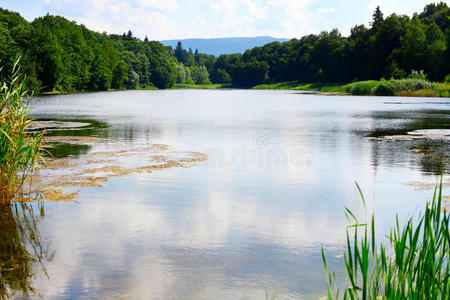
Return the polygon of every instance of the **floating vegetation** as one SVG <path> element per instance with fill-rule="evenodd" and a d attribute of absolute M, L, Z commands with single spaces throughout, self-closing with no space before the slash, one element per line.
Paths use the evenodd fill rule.
<path fill-rule="evenodd" d="M 17 202 L 30 203 L 38 201 L 39 203 L 48 202 L 70 202 L 74 200 L 80 194 L 77 192 L 68 192 L 64 190 L 60 189 L 54 189 L 49 188 L 45 189 L 32 191 L 28 191 L 25 195 L 19 195 L 12 199 L 13 201 Z"/>
<path fill-rule="evenodd" d="M 117 141 L 107 139 L 92 137 L 68 136 L 58 137 L 45 137 L 45 145 L 52 143 L 64 143 L 72 145 L 87 144 L 92 146 L 92 151 L 78 157 L 72 156 L 61 158 L 49 158 L 39 166 L 39 172 L 32 177 L 28 177 L 25 186 L 30 187 L 27 193 L 23 193 L 14 200 L 27 202 L 36 200 L 43 201 L 71 201 L 78 196 L 78 191 L 74 193 L 73 188 L 99 188 L 112 178 L 123 177 L 131 174 L 148 173 L 158 170 L 180 167 L 185 168 L 193 166 L 207 159 L 206 155 L 198 152 L 182 151 L 177 151 L 164 144 L 138 144 L 130 145 Z"/>
<path fill-rule="evenodd" d="M 90 145 L 102 143 L 118 143 L 117 141 L 110 139 L 101 138 L 88 136 L 45 136 L 44 139 L 44 144 L 55 143 L 80 144 Z"/>
<path fill-rule="evenodd" d="M 439 129 L 436 133 L 430 133 L 426 131 L 422 132 L 421 134 L 419 129 L 418 132 L 413 132 L 415 133 L 408 132 L 408 134 L 402 135 L 391 135 L 371 138 L 371 139 L 376 140 L 392 141 L 417 140 L 425 139 L 436 140 L 450 140 L 450 135 L 445 131 L 446 134 L 442 133 L 441 134 Z M 433 130 L 429 130 L 427 131 L 431 131 Z"/>
<path fill-rule="evenodd" d="M 385 135 L 376 137 L 370 137 L 374 156 L 378 157 L 382 156 L 392 164 L 406 163 L 406 157 L 408 162 L 414 161 L 415 165 L 419 166 L 423 173 L 438 175 L 444 174 L 445 180 L 450 167 L 450 145 L 450 129 L 440 129 L 435 128 L 431 129 L 427 129 L 405 130 L 404 133 L 398 134 Z"/>
<path fill-rule="evenodd" d="M 49 131 L 47 130 L 61 129 L 70 128 L 70 129 L 89 126 L 91 123 L 84 122 L 80 122 L 52 121 L 34 121 L 28 126 L 27 130 L 44 130 Z"/>
<path fill-rule="evenodd" d="M 409 184 L 407 185 L 415 187 L 416 190 L 431 190 L 435 188 L 435 184 L 433 183 L 427 183 L 416 181 L 411 181 L 407 183 Z M 442 187 L 445 188 L 450 188 L 450 183 L 442 183 Z"/>

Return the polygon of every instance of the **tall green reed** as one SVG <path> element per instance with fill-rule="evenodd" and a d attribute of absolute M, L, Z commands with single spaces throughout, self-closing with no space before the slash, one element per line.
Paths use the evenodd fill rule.
<path fill-rule="evenodd" d="M 14 64 L 9 77 L 0 81 L 0 201 L 9 201 L 23 186 L 25 178 L 32 173 L 35 169 L 42 143 L 43 134 L 29 134 L 28 129 L 31 122 L 28 116 L 29 111 L 27 98 L 32 95 L 25 89 L 25 81 L 20 75 L 20 56 L 18 56 Z"/>
<path fill-rule="evenodd" d="M 327 276 L 328 299 L 444 299 L 450 299 L 450 264 L 449 260 L 450 252 L 449 213 L 442 209 L 442 181 L 439 187 L 435 189 L 432 201 L 426 203 L 425 211 L 416 219 L 411 216 L 404 227 L 400 226 L 398 218 L 388 237 L 388 247 L 381 243 L 377 244 L 375 237 L 375 220 L 372 214 L 369 222 L 360 223 L 355 215 L 350 209 L 346 208 L 346 215 L 351 223 L 347 228 L 347 241 L 344 256 L 346 275 L 346 287 L 341 291 L 336 282 L 335 274 L 328 271 L 325 254 L 322 247 L 322 256 Z M 362 201 L 365 207 L 364 197 L 359 186 L 357 185 Z"/>

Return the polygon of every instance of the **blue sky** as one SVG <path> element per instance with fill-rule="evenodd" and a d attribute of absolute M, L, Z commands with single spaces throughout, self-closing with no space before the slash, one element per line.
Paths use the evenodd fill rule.
<path fill-rule="evenodd" d="M 348 35 L 352 27 L 357 24 L 369 24 L 372 12 L 379 4 L 385 16 L 394 12 L 411 16 L 414 12 L 421 12 L 424 6 L 435 1 L 411 0 L 249 0 L 84 0 L 0 0 L 0 6 L 7 9 L 17 11 L 28 20 L 32 20 L 47 13 L 64 16 L 69 19 L 84 24 L 89 28 L 101 32 L 122 33 L 131 29 L 136 36 L 143 38 L 146 34 L 152 40 L 187 38 L 199 38 L 270 35 L 277 37 L 297 38 L 307 34 L 338 28 L 344 35 Z M 450 0 L 444 0 L 448 5 Z"/>

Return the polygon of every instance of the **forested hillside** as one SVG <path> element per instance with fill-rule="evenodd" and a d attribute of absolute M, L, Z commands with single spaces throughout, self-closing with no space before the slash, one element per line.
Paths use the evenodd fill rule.
<path fill-rule="evenodd" d="M 175 83 L 177 61 L 164 46 L 157 42 L 141 41 L 133 37 L 131 33 L 122 36 L 101 34 L 89 30 L 85 27 L 69 21 L 61 17 L 46 15 L 29 23 L 18 14 L 0 9 L 0 57 L 5 68 L 4 72 L 11 66 L 17 53 L 22 53 L 21 66 L 26 75 L 29 88 L 46 91 L 57 90 L 68 91 L 89 89 L 90 90 L 105 90 L 111 88 L 135 88 L 139 86 L 153 85 L 160 88 L 166 88 L 171 86 Z"/>
<path fill-rule="evenodd" d="M 22 53 L 21 65 L 29 88 L 38 91 L 59 91 L 151 88 L 170 88 L 176 83 L 202 84 L 211 83 L 232 83 L 236 86 L 248 87 L 263 83 L 290 81 L 311 82 L 332 82 L 343 83 L 357 80 L 403 78 L 413 70 L 423 70 L 430 80 L 441 81 L 450 73 L 450 9 L 446 3 L 428 4 L 422 12 L 411 17 L 393 14 L 385 18 L 379 8 L 375 11 L 369 28 L 363 25 L 355 26 L 348 37 L 343 37 L 338 30 L 311 35 L 281 43 L 275 42 L 249 50 L 242 54 L 222 55 L 218 57 L 185 50 L 180 42 L 174 49 L 155 41 L 141 40 L 133 36 L 132 32 L 120 35 L 94 32 L 62 17 L 47 15 L 28 22 L 18 14 L 0 8 L 0 59 L 4 68 L 1 75 L 5 76 L 15 60 L 17 53 Z"/>

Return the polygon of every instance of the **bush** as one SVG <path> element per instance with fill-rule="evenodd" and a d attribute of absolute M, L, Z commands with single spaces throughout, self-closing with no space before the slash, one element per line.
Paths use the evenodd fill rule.
<path fill-rule="evenodd" d="M 352 83 L 345 86 L 345 91 L 354 95 L 365 95 L 388 96 L 395 96 L 409 94 L 407 93 L 414 94 L 413 91 L 426 90 L 430 91 L 436 89 L 436 84 L 422 79 L 411 79 L 402 79 L 398 80 L 392 79 L 388 81 L 383 79 L 379 81 L 367 81 Z"/>
<path fill-rule="evenodd" d="M 446 75 L 448 76 L 445 76 L 444 82 L 450 84 L 450 74 Z"/>
<path fill-rule="evenodd" d="M 398 66 L 398 65 L 395 61 L 393 62 L 392 62 L 388 69 L 385 73 L 386 78 L 397 79 L 405 78 L 406 76 L 406 72 Z"/>
<path fill-rule="evenodd" d="M 413 69 L 409 75 L 408 74 L 408 79 L 414 79 L 423 80 L 427 80 L 427 76 L 424 72 L 423 70 L 418 71 L 414 70 Z"/>
<path fill-rule="evenodd" d="M 434 90 L 425 89 L 423 90 L 413 90 L 401 91 L 396 94 L 396 96 L 413 97 L 437 97 L 441 95 L 438 91 Z M 442 97 L 446 97 L 442 94 L 441 98 Z"/>
<path fill-rule="evenodd" d="M 382 96 L 394 96 L 394 86 L 392 82 L 390 81 L 383 81 L 371 91 L 373 95 Z"/>
<path fill-rule="evenodd" d="M 345 91 L 353 95 L 370 95 L 372 94 L 372 90 L 378 86 L 379 82 L 377 81 L 364 81 L 360 82 L 357 82 L 349 84 L 345 87 Z"/>
<path fill-rule="evenodd" d="M 403 91 L 408 91 L 427 90 L 432 90 L 436 88 L 436 85 L 426 80 L 420 79 L 412 79 L 408 78 L 408 79 L 395 80 L 391 81 L 393 83 L 395 96 L 396 95 Z"/>

